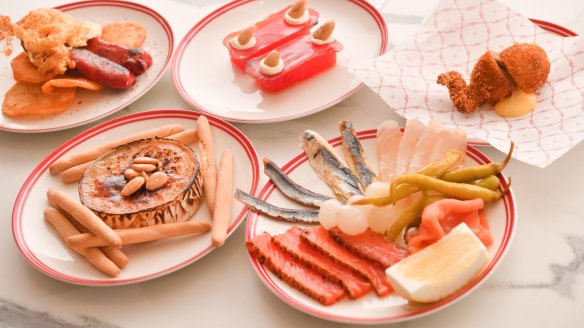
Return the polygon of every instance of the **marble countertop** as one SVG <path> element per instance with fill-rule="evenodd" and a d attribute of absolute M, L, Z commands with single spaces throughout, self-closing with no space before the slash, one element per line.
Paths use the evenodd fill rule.
<path fill-rule="evenodd" d="M 143 283 L 109 288 L 84 287 L 61 282 L 45 276 L 30 265 L 16 248 L 11 232 L 12 207 L 20 187 L 35 166 L 56 147 L 86 129 L 89 125 L 63 131 L 43 134 L 20 134 L 0 132 L 1 201 L 0 216 L 3 225 L 0 234 L 0 327 L 193 327 L 336 327 L 344 325 L 317 319 L 294 309 L 274 296 L 257 277 L 250 264 L 244 246 L 245 227 L 241 226 L 224 246 L 194 264 L 169 275 Z M 432 315 L 395 326 L 422 327 L 581 327 L 584 307 L 584 211 L 580 206 L 584 192 L 584 145 L 579 145 L 545 169 L 536 168 L 513 160 L 505 172 L 512 177 L 519 214 L 515 239 L 509 252 L 497 271 L 477 290 L 463 300 Z M 235 124 L 251 139 L 260 157 L 268 154 L 277 164 L 290 160 L 290 154 L 298 152 L 297 137 L 304 129 L 316 129 L 328 139 L 337 135 L 337 123 L 340 118 L 352 120 L 360 130 L 374 128 L 383 120 L 391 118 L 403 123 L 376 94 L 364 87 L 346 100 L 323 112 L 288 122 L 262 125 Z M 406 1 L 376 0 L 371 3 L 381 11 L 388 24 L 391 46 L 412 35 L 417 27 L 436 4 L 438 0 Z M 584 35 L 584 3 L 580 1 L 504 0 L 505 4 L 527 16 L 558 24 Z M 200 19 L 226 1 L 196 0 L 149 1 L 141 1 L 169 19 L 177 41 Z M 127 108 L 94 124 L 130 113 L 159 108 L 190 108 L 176 92 L 168 69 L 158 84 L 139 100 Z M 33 0 L 4 2 L 2 12 L 15 18 L 21 17 L 33 8 L 57 5 L 66 2 Z M 500 156 L 496 150 L 488 147 L 481 149 L 489 156 Z"/>

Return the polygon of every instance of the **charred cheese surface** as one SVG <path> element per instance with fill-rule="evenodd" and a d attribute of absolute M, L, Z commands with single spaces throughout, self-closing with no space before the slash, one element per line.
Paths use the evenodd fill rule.
<path fill-rule="evenodd" d="M 200 205 L 203 198 L 203 184 L 199 161 L 195 152 L 191 149 L 178 141 L 166 139 L 145 139 L 132 142 L 115 148 L 105 153 L 87 168 L 79 184 L 79 192 L 82 203 L 92 210 L 112 228 L 127 228 L 182 221 L 189 219 Z M 162 187 L 155 190 L 148 190 L 144 186 L 129 196 L 124 196 L 120 193 L 129 180 L 124 177 L 124 172 L 132 167 L 133 160 L 142 157 L 155 158 L 158 162 L 157 172 L 164 172 L 169 178 Z M 154 172 L 143 172 L 146 178 Z"/>

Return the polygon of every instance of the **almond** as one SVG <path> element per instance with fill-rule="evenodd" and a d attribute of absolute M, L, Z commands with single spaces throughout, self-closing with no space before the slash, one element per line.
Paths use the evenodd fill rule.
<path fill-rule="evenodd" d="M 324 41 L 328 40 L 332 34 L 333 31 L 335 26 L 335 21 L 333 20 L 329 20 L 331 21 L 328 21 L 317 29 L 313 34 L 313 38 L 316 39 Z"/>
<path fill-rule="evenodd" d="M 130 168 L 124 171 L 124 177 L 128 180 L 130 180 L 134 178 L 140 174 L 136 171 Z"/>
<path fill-rule="evenodd" d="M 133 164 L 129 167 L 132 169 L 136 171 L 143 172 L 151 172 L 155 170 L 156 170 L 157 166 L 154 164 Z"/>
<path fill-rule="evenodd" d="M 280 60 L 280 55 L 278 51 L 274 50 L 273 49 L 264 59 L 264 64 L 267 66 L 272 67 L 276 67 L 278 64 Z"/>
<path fill-rule="evenodd" d="M 135 192 L 140 189 L 145 182 L 145 179 L 141 176 L 137 176 L 128 182 L 121 191 L 120 194 L 125 197 L 132 195 Z"/>
<path fill-rule="evenodd" d="M 246 45 L 251 39 L 256 29 L 256 25 L 251 25 L 240 32 L 237 37 L 237 40 L 240 45 Z"/>
<path fill-rule="evenodd" d="M 151 190 L 155 190 L 161 187 L 167 182 L 169 177 L 166 173 L 162 172 L 159 171 L 152 174 L 149 178 L 146 183 L 146 189 Z"/>
<path fill-rule="evenodd" d="M 294 3 L 294 4 L 290 9 L 288 12 L 288 15 L 293 18 L 301 18 L 304 13 L 306 9 L 307 1 L 305 0 L 299 0 Z"/>
<path fill-rule="evenodd" d="M 149 164 L 156 165 L 158 164 L 158 160 L 154 158 L 148 157 L 136 157 L 138 158 L 134 158 L 132 162 L 134 164 Z"/>

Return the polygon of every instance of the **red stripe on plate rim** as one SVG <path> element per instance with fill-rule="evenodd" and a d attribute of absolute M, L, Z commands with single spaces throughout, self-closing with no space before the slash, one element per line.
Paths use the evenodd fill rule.
<path fill-rule="evenodd" d="M 117 7 L 134 10 L 145 14 L 154 19 L 163 29 L 167 35 L 168 45 L 167 55 L 163 66 L 160 71 L 146 88 L 141 92 L 137 94 L 130 100 L 114 108 L 106 113 L 78 122 L 57 127 L 37 129 L 18 129 L 7 127 L 0 125 L 0 129 L 5 131 L 29 133 L 38 133 L 62 130 L 79 126 L 98 120 L 114 113 L 129 105 L 137 100 L 154 86 L 160 79 L 166 70 L 171 60 L 174 46 L 174 34 L 170 25 L 164 17 L 154 10 L 141 4 L 123 1 L 80 1 L 54 7 L 64 12 L 91 7 Z"/>
<path fill-rule="evenodd" d="M 337 98 L 329 102 L 318 107 L 302 113 L 267 120 L 241 119 L 223 116 L 213 113 L 190 97 L 184 88 L 180 75 L 180 67 L 185 50 L 195 36 L 208 24 L 220 16 L 238 7 L 258 0 L 235 0 L 215 10 L 195 24 L 187 33 L 184 38 L 180 41 L 171 65 L 171 73 L 173 82 L 177 90 L 183 99 L 190 105 L 199 110 L 209 114 L 233 122 L 248 123 L 271 123 L 285 121 L 310 115 L 323 110 L 332 106 L 347 98 L 356 92 L 363 85 L 362 81 L 352 89 L 341 95 Z M 374 20 L 378 26 L 381 36 L 381 43 L 379 55 L 386 53 L 389 47 L 387 26 L 383 17 L 371 4 L 364 0 L 347 0 L 357 5 L 368 13 Z"/>
<path fill-rule="evenodd" d="M 43 160 L 31 173 L 24 183 L 18 194 L 13 208 L 12 223 L 13 236 L 18 248 L 27 260 L 40 271 L 50 276 L 63 281 L 76 284 L 103 286 L 119 285 L 144 281 L 170 273 L 198 260 L 213 250 L 212 246 L 207 247 L 190 258 L 166 269 L 141 276 L 128 279 L 116 279 L 102 280 L 82 279 L 56 271 L 36 257 L 34 253 L 26 244 L 21 226 L 23 210 L 26 204 L 30 192 L 40 177 L 47 172 L 50 165 L 80 144 L 105 132 L 126 125 L 144 121 L 160 119 L 176 118 L 196 120 L 201 114 L 190 110 L 172 109 L 154 110 L 131 114 L 102 123 L 83 132 L 72 138 L 57 148 Z M 207 117 L 211 126 L 219 129 L 235 139 L 243 148 L 252 167 L 252 182 L 250 193 L 255 195 L 259 182 L 259 166 L 257 152 L 247 137 L 239 130 L 230 124 L 217 118 L 208 116 Z M 228 238 L 241 223 L 247 214 L 248 209 L 244 207 L 229 228 L 228 233 Z"/>
<path fill-rule="evenodd" d="M 359 324 L 380 323 L 394 323 L 417 318 L 428 315 L 457 302 L 472 292 L 490 276 L 498 266 L 505 255 L 516 229 L 516 208 L 515 199 L 512 189 L 502 199 L 505 209 L 506 223 L 501 242 L 488 265 L 473 282 L 454 295 L 418 311 L 402 315 L 374 318 L 358 318 L 332 314 L 318 310 L 297 300 L 280 288 L 274 279 L 269 275 L 269 271 L 260 263 L 248 253 L 252 266 L 260 278 L 274 294 L 297 309 L 314 316 L 329 320 L 347 323 Z M 246 226 L 246 242 L 257 236 L 256 226 L 261 216 L 250 210 Z M 484 164 L 492 162 L 487 156 L 471 145 L 467 145 L 467 156 L 478 164 Z M 307 158 L 302 152 L 281 168 L 287 174 L 291 173 L 301 165 L 307 162 Z M 268 181 L 258 194 L 258 198 L 266 201 L 276 188 L 272 182 Z M 376 128 L 357 132 L 360 140 L 376 139 Z M 503 190 L 508 187 L 507 179 L 504 175 L 500 174 L 501 185 L 499 190 Z M 341 136 L 328 140 L 333 147 L 340 146 Z"/>

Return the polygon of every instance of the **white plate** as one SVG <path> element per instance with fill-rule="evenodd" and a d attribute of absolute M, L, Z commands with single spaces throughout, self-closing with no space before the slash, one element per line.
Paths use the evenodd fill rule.
<path fill-rule="evenodd" d="M 334 35 L 343 45 L 344 49 L 337 54 L 337 65 L 331 69 L 278 93 L 264 93 L 257 88 L 254 80 L 232 64 L 227 50 L 222 43 L 223 38 L 231 32 L 239 30 L 291 4 L 292 0 L 255 1 L 247 0 L 237 0 L 218 9 L 197 23 L 186 35 L 179 45 L 172 66 L 173 81 L 179 92 L 186 102 L 198 109 L 230 121 L 250 123 L 262 123 L 283 121 L 301 117 L 323 110 L 339 102 L 353 94 L 362 84 L 346 70 L 349 65 L 374 58 L 386 52 L 388 46 L 387 31 L 384 20 L 377 10 L 364 0 L 310 0 L 309 5 L 320 13 L 319 21 L 334 19 L 336 23 Z"/>
<path fill-rule="evenodd" d="M 24 184 L 17 197 L 13 210 L 12 223 L 13 233 L 17 246 L 28 261 L 42 272 L 57 279 L 76 284 L 104 286 L 134 283 L 158 277 L 175 271 L 199 259 L 213 250 L 210 233 L 179 238 L 174 238 L 138 245 L 130 245 L 123 248 L 130 261 L 117 278 L 110 278 L 93 267 L 79 255 L 67 248 L 51 227 L 43 219 L 43 211 L 48 205 L 46 194 L 47 189 L 51 186 L 78 198 L 77 183 L 64 185 L 57 176 L 49 175 L 48 166 L 59 158 L 85 150 L 138 132 L 173 123 L 181 124 L 186 128 L 193 128 L 200 114 L 189 110 L 155 110 L 120 117 L 94 127 L 76 136 L 55 150 L 36 167 Z M 223 149 L 230 149 L 233 153 L 235 161 L 234 188 L 241 188 L 255 194 L 259 179 L 259 172 L 257 155 L 251 143 L 242 132 L 225 122 L 212 117 L 208 117 L 215 146 L 216 157 L 219 158 Z M 245 218 L 246 210 L 242 204 L 234 200 L 232 204 L 232 220 L 228 232 L 229 236 Z M 211 222 L 205 201 L 193 218 Z"/>
<path fill-rule="evenodd" d="M 89 123 L 114 113 L 134 102 L 150 89 L 160 79 L 171 59 L 174 41 L 173 34 L 170 26 L 162 16 L 153 10 L 142 5 L 123 1 L 82 1 L 55 7 L 83 21 L 91 21 L 102 24 L 117 21 L 132 21 L 137 22 L 145 26 L 148 32 L 146 40 L 142 47 L 149 52 L 153 60 L 152 66 L 143 74 L 136 77 L 136 83 L 129 90 L 117 90 L 106 88 L 99 91 L 78 90 L 74 105 L 63 113 L 39 118 L 13 118 L 2 115 L 0 117 L 0 130 L 29 133 L 47 132 L 66 129 Z M 10 60 L 22 51 L 17 42 L 14 51 L 10 57 L 0 56 L 0 66 L 7 68 L 0 71 L 0 95 L 4 95 L 15 83 L 10 66 Z"/>
<path fill-rule="evenodd" d="M 359 324 L 390 323 L 414 319 L 442 309 L 454 303 L 469 294 L 485 281 L 488 276 L 493 273 L 508 249 L 513 236 L 516 224 L 516 209 L 513 193 L 509 192 L 503 199 L 494 204 L 488 204 L 485 208 L 491 225 L 490 229 L 494 240 L 493 245 L 489 247 L 490 262 L 474 280 L 454 295 L 439 302 L 425 305 L 411 303 L 393 293 L 381 299 L 372 292 L 356 300 L 346 298 L 331 306 L 324 306 L 291 287 L 275 276 L 254 258 L 250 256 L 250 260 L 257 274 L 270 290 L 287 303 L 296 308 L 307 313 L 327 320 Z M 305 155 L 301 153 L 281 168 L 296 182 L 317 192 L 332 195 L 330 189 L 316 177 Z M 292 225 L 250 212 L 247 222 L 246 240 L 250 240 L 265 231 L 273 235 L 283 233 Z M 297 204 L 289 200 L 279 192 L 274 192 L 275 186 L 269 181 L 262 189 L 258 196 L 272 204 L 290 208 L 299 208 Z M 367 130 L 358 133 L 371 165 L 376 169 L 376 130 Z M 465 165 L 475 165 L 491 162 L 488 158 L 472 146 L 468 146 Z M 342 159 L 340 137 L 329 141 Z"/>

